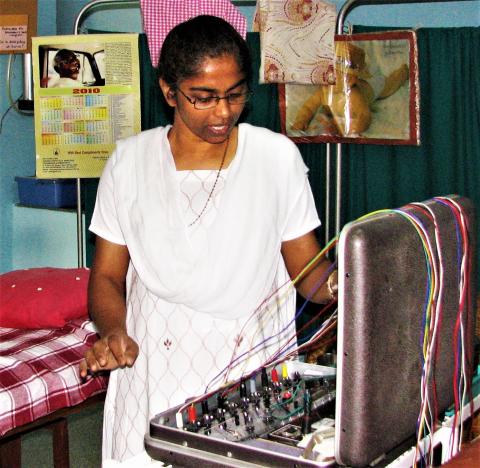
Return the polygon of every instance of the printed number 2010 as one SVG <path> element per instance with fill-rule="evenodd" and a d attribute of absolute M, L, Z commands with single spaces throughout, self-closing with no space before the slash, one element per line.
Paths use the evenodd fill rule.
<path fill-rule="evenodd" d="M 100 88 L 90 88 L 86 87 L 88 88 L 74 88 L 73 90 L 73 94 L 85 94 L 100 93 Z"/>

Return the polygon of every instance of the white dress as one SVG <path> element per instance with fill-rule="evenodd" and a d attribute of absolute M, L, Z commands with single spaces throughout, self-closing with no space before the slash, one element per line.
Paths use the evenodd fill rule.
<path fill-rule="evenodd" d="M 283 287 L 264 306 L 247 310 L 239 316 L 230 316 L 227 309 L 224 315 L 199 311 L 180 302 L 163 299 L 145 284 L 132 259 L 127 278 L 127 330 L 141 350 L 133 368 L 119 369 L 111 373 L 105 406 L 103 458 L 125 461 L 144 451 L 144 436 L 147 432 L 150 419 L 160 412 L 182 403 L 188 398 L 202 394 L 259 367 L 283 345 L 293 347 L 296 341 L 288 341 L 294 334 L 295 294 L 293 288 Z M 205 248 L 205 238 L 215 224 L 225 192 L 231 183 L 231 167 L 222 171 L 206 210 L 192 226 L 187 226 L 195 220 L 205 205 L 218 171 L 177 171 L 175 176 L 180 195 L 180 205 L 189 243 L 193 251 Z M 286 223 L 284 238 L 292 238 L 310 231 L 319 224 L 308 182 L 292 205 L 298 214 Z M 118 208 L 112 200 L 108 201 L 108 189 L 100 186 L 96 209 L 90 229 L 108 240 L 121 243 L 124 230 L 108 227 L 117 222 L 110 217 Z M 272 281 L 266 290 L 265 300 L 289 280 L 283 262 L 275 270 Z M 225 275 L 231 273 L 231 265 L 225 265 Z M 228 291 L 219 290 L 217 294 L 228 294 Z M 107 205 L 111 212 L 106 215 Z M 242 275 L 241 269 L 234 274 Z M 106 175 L 101 178 L 106 180 L 110 177 Z"/>

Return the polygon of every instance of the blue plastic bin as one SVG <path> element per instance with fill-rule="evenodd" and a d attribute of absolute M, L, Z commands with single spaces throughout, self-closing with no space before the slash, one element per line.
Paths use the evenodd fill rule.
<path fill-rule="evenodd" d="M 23 177 L 17 176 L 15 179 L 18 185 L 19 201 L 21 205 L 36 206 L 50 208 L 69 208 L 76 207 L 76 181 L 73 179 L 39 179 L 35 177 Z"/>

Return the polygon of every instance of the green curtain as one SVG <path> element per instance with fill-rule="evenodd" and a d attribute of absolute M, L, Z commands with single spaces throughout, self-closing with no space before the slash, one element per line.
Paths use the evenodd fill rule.
<path fill-rule="evenodd" d="M 341 146 L 345 161 L 343 174 L 345 185 L 343 219 L 347 221 L 380 208 L 393 208 L 412 201 L 421 201 L 433 196 L 457 193 L 471 198 L 477 204 L 480 200 L 480 188 L 478 183 L 480 174 L 480 75 L 480 28 L 417 29 L 420 87 L 420 146 L 346 145 Z M 363 32 L 372 28 L 360 28 Z"/>

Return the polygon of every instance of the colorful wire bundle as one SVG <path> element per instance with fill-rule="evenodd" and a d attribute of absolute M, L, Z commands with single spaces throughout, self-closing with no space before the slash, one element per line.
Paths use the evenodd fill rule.
<path fill-rule="evenodd" d="M 457 254 L 458 262 L 459 292 L 459 302 L 453 338 L 453 348 L 455 368 L 453 377 L 454 399 L 454 413 L 450 447 L 450 457 L 456 452 L 457 446 L 460 451 L 463 435 L 463 420 L 464 408 L 467 392 L 471 392 L 469 369 L 470 369 L 469 356 L 466 350 L 470 349 L 469 334 L 464 326 L 470 324 L 469 312 L 471 308 L 469 302 L 471 298 L 469 294 L 470 288 L 469 280 L 471 267 L 469 263 L 470 257 L 470 247 L 468 237 L 468 228 L 462 208 L 452 199 L 445 197 L 437 197 L 436 201 L 448 207 L 454 216 L 457 236 L 457 243 L 459 247 Z M 469 395 L 471 414 L 473 411 L 473 397 Z M 457 435 L 457 420 L 460 414 L 460 431 Z"/>
<path fill-rule="evenodd" d="M 264 320 L 268 318 L 266 314 L 276 313 L 279 303 L 283 302 L 289 294 L 293 293 L 295 285 L 299 282 L 313 269 L 320 259 L 324 258 L 327 253 L 336 245 L 337 239 L 334 238 L 302 269 L 294 279 L 285 283 L 267 298 L 261 304 L 249 317 L 240 331 L 241 336 L 249 324 L 258 314 L 262 314 Z M 287 325 L 277 333 L 255 344 L 252 343 L 256 338 L 257 334 L 253 334 L 248 351 L 239 356 L 236 356 L 238 345 L 236 345 L 229 363 L 227 367 L 220 372 L 207 386 L 206 391 L 222 374 L 224 377 L 224 384 L 227 384 L 231 368 L 238 365 L 243 361 L 245 369 L 249 357 L 255 352 L 256 353 L 270 346 L 275 345 L 275 339 L 283 334 L 289 328 L 293 325 L 300 314 L 303 313 L 304 307 L 302 307 Z M 312 297 L 318 289 L 326 280 L 330 272 L 335 267 L 331 266 L 330 268 L 314 287 L 308 299 Z M 291 342 L 297 338 L 297 333 L 287 341 Z M 276 302 L 273 307 L 269 307 L 272 302 Z M 273 355 L 278 355 L 278 351 Z"/>
<path fill-rule="evenodd" d="M 447 197 L 438 197 L 433 199 L 438 203 L 449 208 L 453 216 L 457 242 L 457 256 L 458 274 L 457 278 L 459 295 L 458 300 L 458 305 L 452 339 L 454 360 L 453 384 L 454 400 L 454 412 L 452 430 L 450 438 L 450 458 L 460 448 L 463 434 L 463 415 L 467 389 L 469 389 L 469 379 L 467 373 L 468 366 L 466 349 L 465 324 L 469 322 L 468 317 L 468 292 L 470 288 L 469 281 L 469 269 L 468 260 L 470 256 L 469 250 L 468 231 L 463 210 L 454 200 Z M 440 293 L 436 301 L 435 314 L 435 326 L 434 331 L 430 336 L 428 351 L 430 361 L 434 362 L 438 356 L 438 344 L 436 340 L 436 329 L 441 327 L 442 313 L 442 300 L 441 293 L 443 289 L 443 264 L 441 256 L 442 248 L 439 228 L 435 214 L 426 205 L 414 204 L 420 209 L 427 210 L 430 218 L 434 224 L 440 274 Z M 434 406 L 428 434 L 432 435 L 435 429 L 434 425 L 437 421 L 435 375 L 425 375 L 432 381 L 433 401 Z M 429 456 L 426 462 L 430 465 L 433 461 L 433 444 L 431 440 L 428 447 Z M 430 404 L 427 395 L 422 401 L 422 407 Z M 460 417 L 460 429 L 458 434 L 457 423 L 458 414 Z M 422 433 L 420 429 L 416 440 L 420 441 Z"/>
<path fill-rule="evenodd" d="M 276 338 L 284 333 L 295 324 L 296 319 L 303 313 L 309 300 L 324 283 L 335 266 L 331 265 L 313 288 L 308 298 L 289 323 L 276 333 L 254 344 L 257 334 L 253 334 L 248 350 L 241 355 L 236 356 L 238 344 L 236 344 L 228 365 L 217 374 L 207 385 L 204 394 L 192 399 L 187 403 L 178 409 L 178 413 L 183 412 L 190 405 L 206 399 L 223 388 L 228 389 L 230 385 L 228 378 L 232 369 L 243 365 L 244 369 L 241 372 L 241 378 L 249 378 L 259 373 L 261 369 L 267 365 L 272 365 L 284 361 L 293 355 L 297 355 L 300 349 L 306 349 L 311 346 L 336 326 L 336 309 L 325 321 L 316 333 L 307 340 L 301 347 L 297 347 L 297 336 L 303 329 L 298 330 L 286 339 L 282 346 L 271 353 L 269 358 L 261 363 L 261 365 L 247 373 L 244 372 L 250 358 L 254 355 L 264 351 L 277 343 Z M 244 324 L 240 332 L 241 336 L 256 317 L 261 314 L 263 319 L 268 319 L 269 315 L 274 313 L 278 310 L 277 306 L 283 302 L 289 294 L 294 293 L 295 285 L 309 273 L 316 265 L 337 243 L 337 238 L 334 238 L 306 265 L 294 279 L 286 282 L 273 292 L 253 311 Z M 330 308 L 331 304 L 328 304 L 310 320 L 313 321 Z M 222 380 L 222 384 L 218 384 Z"/>
<path fill-rule="evenodd" d="M 425 203 L 413 203 L 401 209 L 381 210 L 369 214 L 359 219 L 368 218 L 378 213 L 396 213 L 412 224 L 419 236 L 425 257 L 426 273 L 426 284 L 425 301 L 423 309 L 423 328 L 420 346 L 422 350 L 422 369 L 420 386 L 421 402 L 417 425 L 417 441 L 412 466 L 417 466 L 417 460 L 421 459 L 423 464 L 429 466 L 433 465 L 433 436 L 438 420 L 438 411 L 435 375 L 435 364 L 438 358 L 440 333 L 442 328 L 445 281 L 445 272 L 441 231 L 437 217 L 432 209 Z M 448 208 L 452 212 L 456 234 L 458 275 L 457 279 L 459 292 L 457 313 L 452 337 L 454 361 L 453 386 L 454 400 L 454 414 L 450 445 L 451 457 L 460 446 L 462 438 L 464 405 L 470 381 L 467 371 L 469 367 L 466 337 L 470 335 L 465 330 L 465 323 L 469 323 L 468 315 L 470 308 L 468 304 L 469 299 L 470 252 L 466 219 L 462 207 L 454 200 L 448 197 L 435 197 L 433 201 Z M 433 236 L 429 235 L 426 223 L 433 225 Z M 457 434 L 457 420 L 460 414 L 460 430 Z"/>
<path fill-rule="evenodd" d="M 440 337 L 444 316 L 445 264 L 442 232 L 438 217 L 430 205 L 423 203 L 413 203 L 401 209 L 381 210 L 362 216 L 359 220 L 369 218 L 379 213 L 389 213 L 400 216 L 412 225 L 420 240 L 425 260 L 425 297 L 422 309 L 422 327 L 419 347 L 422 370 L 420 381 L 420 406 L 417 420 L 416 443 L 412 465 L 416 467 L 419 460 L 426 466 L 433 466 L 433 436 L 438 424 L 438 410 L 435 368 L 439 355 Z M 471 259 L 468 228 L 463 208 L 454 200 L 448 197 L 435 197 L 434 202 L 449 209 L 453 217 L 456 237 L 458 304 L 452 337 L 454 362 L 453 377 L 454 413 L 450 444 L 450 457 L 460 449 L 463 432 L 464 408 L 470 388 L 470 354 L 466 351 L 472 347 L 468 340 L 470 335 L 465 328 L 470 322 L 468 315 L 471 308 L 471 288 L 469 281 L 471 270 Z M 237 356 L 238 343 L 233 351 L 229 364 L 212 379 L 207 386 L 204 393 L 179 409 L 180 413 L 189 405 L 208 398 L 219 390 L 209 391 L 223 380 L 220 390 L 224 387 L 226 393 L 233 390 L 227 381 L 233 368 L 240 370 L 243 379 L 255 376 L 263 367 L 275 365 L 292 357 L 312 346 L 335 329 L 337 322 L 337 309 L 331 310 L 334 303 L 330 303 L 300 329 L 283 340 L 283 344 L 273 351 L 261 365 L 247 374 L 245 370 L 252 356 L 278 344 L 277 338 L 287 331 L 303 312 L 308 299 L 296 315 L 284 328 L 273 335 L 257 341 L 258 335 L 254 332 L 247 351 Z M 246 321 L 241 330 L 242 335 L 252 321 L 260 315 L 267 319 L 277 311 L 277 307 L 293 292 L 295 286 L 337 242 L 336 237 L 304 268 L 294 280 L 286 282 L 265 299 Z M 326 311 L 330 313 L 317 331 L 312 334 L 299 347 L 297 339 L 298 334 Z M 310 296 L 324 283 L 331 270 L 328 270 L 315 287 Z M 471 406 L 473 400 L 469 394 Z"/>

